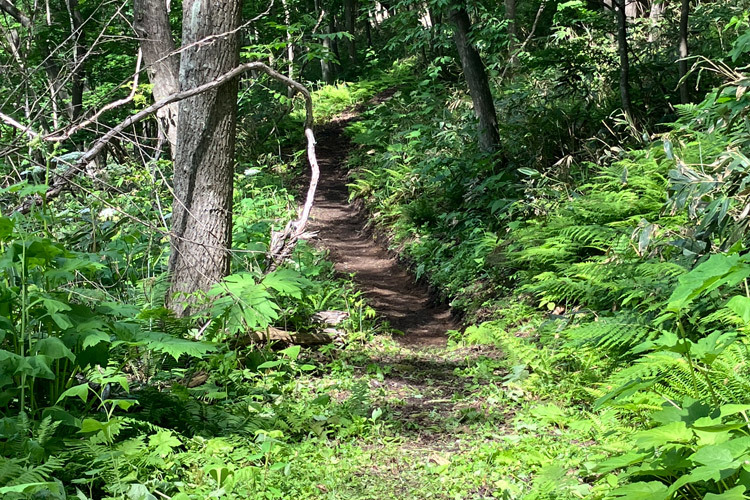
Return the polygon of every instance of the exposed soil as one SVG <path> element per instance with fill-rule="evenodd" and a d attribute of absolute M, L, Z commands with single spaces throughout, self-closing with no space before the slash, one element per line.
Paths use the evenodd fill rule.
<path fill-rule="evenodd" d="M 317 133 L 317 153 L 321 171 L 321 175 L 311 216 L 311 229 L 318 232 L 319 244 L 329 250 L 337 271 L 347 274 L 353 273 L 356 282 L 367 298 L 370 305 L 396 329 L 405 334 L 397 339 L 404 345 L 412 348 L 445 346 L 447 340 L 446 331 L 460 328 L 447 306 L 435 303 L 426 286 L 418 282 L 412 274 L 374 238 L 373 233 L 365 228 L 366 216 L 348 201 L 347 174 L 343 167 L 352 146 L 348 138 L 343 132 L 344 128 L 358 116 L 355 110 L 341 115 Z M 379 94 L 370 104 L 387 99 L 394 91 Z"/>

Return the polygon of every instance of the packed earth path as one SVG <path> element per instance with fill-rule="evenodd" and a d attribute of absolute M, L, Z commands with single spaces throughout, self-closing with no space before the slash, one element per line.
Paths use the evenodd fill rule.
<path fill-rule="evenodd" d="M 321 171 L 321 175 L 311 214 L 311 230 L 317 232 L 318 243 L 328 250 L 338 272 L 353 275 L 358 286 L 364 293 L 370 305 L 395 329 L 404 333 L 396 339 L 402 344 L 411 348 L 428 347 L 445 347 L 447 339 L 446 331 L 459 329 L 459 324 L 453 317 L 448 306 L 435 300 L 426 285 L 417 281 L 413 274 L 375 238 L 372 230 L 368 228 L 366 214 L 354 204 L 349 202 L 347 173 L 344 166 L 352 144 L 344 132 L 345 127 L 358 117 L 357 110 L 342 113 L 318 131 L 316 150 Z M 396 89 L 390 89 L 373 98 L 367 105 L 373 105 L 388 99 Z"/>

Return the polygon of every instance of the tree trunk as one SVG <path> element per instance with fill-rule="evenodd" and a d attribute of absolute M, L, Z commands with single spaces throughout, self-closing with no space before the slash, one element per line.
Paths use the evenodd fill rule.
<path fill-rule="evenodd" d="M 331 42 L 329 37 L 324 37 L 322 43 L 326 56 L 320 59 L 321 73 L 321 79 L 327 84 L 332 84 L 333 80 L 332 76 L 331 65 L 327 58 L 331 51 Z M 324 8 L 321 8 L 319 0 L 315 0 L 314 4 L 316 16 L 323 16 L 324 18 L 321 23 L 324 35 L 330 34 L 331 32 L 330 25 L 326 21 L 325 17 L 329 15 L 327 10 L 326 12 Z"/>
<path fill-rule="evenodd" d="M 680 81 L 679 86 L 680 100 L 682 104 L 686 104 L 690 101 L 689 90 L 687 85 L 686 78 L 688 71 L 688 65 L 687 58 L 689 54 L 688 43 L 689 14 L 690 12 L 690 0 L 682 0 L 681 5 L 679 32 L 679 75 Z"/>
<path fill-rule="evenodd" d="M 479 143 L 481 151 L 492 152 L 498 148 L 500 140 L 497 125 L 496 113 L 487 75 L 479 54 L 470 42 L 469 35 L 471 28 L 471 24 L 468 14 L 465 9 L 455 9 L 450 12 L 450 17 L 455 27 L 454 38 L 463 69 L 464 74 L 474 106 L 474 112 L 479 121 Z"/>
<path fill-rule="evenodd" d="M 230 266 L 231 220 L 235 142 L 236 111 L 238 79 L 234 78 L 215 90 L 205 92 L 180 102 L 177 135 L 177 153 L 174 170 L 174 188 L 175 196 L 172 219 L 172 241 L 169 265 L 171 281 L 169 305 L 177 315 L 187 315 L 195 292 L 205 291 L 227 274 Z M 180 69 L 180 90 L 186 90 L 208 82 L 237 66 L 239 62 L 239 33 L 241 0 L 216 0 L 209 2 L 198 0 L 184 0 L 183 5 L 183 47 L 209 36 L 230 33 L 216 38 L 209 43 L 191 47 L 181 52 Z"/>
<path fill-rule="evenodd" d="M 632 122 L 633 118 L 629 82 L 629 60 L 627 30 L 627 18 L 625 12 L 625 6 L 626 0 L 616 0 L 616 12 L 618 28 L 617 31 L 618 51 L 620 62 L 620 76 L 619 87 L 622 107 L 627 119 Z"/>
<path fill-rule="evenodd" d="M 517 39 L 516 10 L 516 0 L 504 0 L 505 10 L 505 17 L 508 22 L 508 27 L 507 29 L 510 40 L 510 47 L 512 51 L 516 44 Z"/>
<path fill-rule="evenodd" d="M 663 17 L 667 4 L 667 0 L 658 1 L 654 0 L 652 3 L 649 15 L 650 27 L 650 31 L 648 39 L 649 42 L 653 42 L 659 39 L 661 29 L 659 25 Z"/>
<path fill-rule="evenodd" d="M 281 1 L 283 9 L 286 28 L 286 41 L 287 45 L 286 49 L 287 53 L 287 75 L 290 79 L 294 79 L 294 61 L 295 57 L 293 39 L 292 35 L 289 29 L 291 25 L 291 17 L 289 7 L 287 0 L 283 0 Z M 294 94 L 294 90 L 292 88 L 288 88 L 288 96 L 291 100 Z"/>
<path fill-rule="evenodd" d="M 341 60 L 341 56 L 338 43 L 336 39 L 329 39 L 329 45 L 335 57 L 336 61 L 330 66 L 333 74 L 336 70 L 337 65 L 340 69 Z M 328 18 L 328 33 L 337 33 L 336 19 L 335 15 L 333 11 L 330 11 Z"/>
<path fill-rule="evenodd" d="M 73 120 L 77 119 L 80 115 L 82 111 L 84 86 L 84 59 L 86 54 L 86 50 L 83 41 L 84 37 L 83 28 L 83 20 L 78 5 L 78 0 L 64 0 L 64 5 L 67 9 L 70 20 L 71 30 L 71 36 L 74 42 L 72 77 L 71 104 L 71 112 Z"/>
<path fill-rule="evenodd" d="M 352 66 L 356 65 L 357 58 L 355 42 L 356 24 L 356 0 L 344 0 L 344 16 L 346 29 L 351 36 L 351 38 L 347 40 L 347 45 L 349 64 Z"/>
<path fill-rule="evenodd" d="M 155 101 L 161 100 L 179 91 L 179 56 L 175 54 L 171 56 L 165 57 L 176 49 L 172 36 L 169 20 L 167 6 L 164 0 L 134 0 L 134 28 L 140 40 L 140 45 Z M 157 112 L 160 133 L 169 141 L 172 159 L 176 158 L 178 111 L 178 103 L 164 107 Z"/>

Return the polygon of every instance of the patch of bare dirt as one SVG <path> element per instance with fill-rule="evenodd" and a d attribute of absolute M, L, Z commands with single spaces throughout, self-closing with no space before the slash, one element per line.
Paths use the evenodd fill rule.
<path fill-rule="evenodd" d="M 352 145 L 343 131 L 346 126 L 358 117 L 358 109 L 344 113 L 317 132 L 317 153 L 321 171 L 321 175 L 311 216 L 310 229 L 317 231 L 320 245 L 329 250 L 337 271 L 347 274 L 353 273 L 356 282 L 376 311 L 390 322 L 391 326 L 405 333 L 398 340 L 404 345 L 412 348 L 445 346 L 447 341 L 446 332 L 460 328 L 447 306 L 435 303 L 426 286 L 417 282 L 414 276 L 375 239 L 371 231 L 365 229 L 366 217 L 348 201 L 347 176 L 344 165 Z M 370 104 L 382 102 L 392 96 L 396 89 L 390 89 L 371 99 Z"/>

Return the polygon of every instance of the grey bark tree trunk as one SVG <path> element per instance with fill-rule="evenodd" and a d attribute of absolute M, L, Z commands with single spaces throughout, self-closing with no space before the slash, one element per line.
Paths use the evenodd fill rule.
<path fill-rule="evenodd" d="M 622 107 L 627 119 L 633 121 L 632 107 L 630 95 L 629 74 L 630 67 L 629 60 L 627 30 L 627 19 L 625 11 L 626 0 L 616 0 L 617 34 L 619 61 L 620 59 L 620 77 L 619 86 L 621 102 Z"/>
<path fill-rule="evenodd" d="M 351 36 L 351 38 L 347 40 L 347 45 L 349 64 L 353 66 L 357 61 L 356 47 L 354 38 L 356 33 L 356 0 L 344 0 L 344 14 L 346 30 Z"/>
<path fill-rule="evenodd" d="M 511 51 L 515 46 L 516 42 L 518 38 L 517 32 L 516 17 L 516 0 L 504 0 L 505 12 L 505 17 L 508 22 L 508 26 L 507 30 L 510 37 L 510 45 Z"/>
<path fill-rule="evenodd" d="M 321 74 L 321 79 L 327 84 L 332 84 L 333 81 L 331 63 L 325 58 L 320 58 Z M 314 4 L 317 17 L 318 16 L 323 15 L 324 18 L 330 15 L 327 10 L 321 7 L 319 0 L 315 0 Z M 330 55 L 331 51 L 331 39 L 325 36 L 322 41 L 325 53 Z M 323 32 L 326 35 L 331 33 L 330 25 L 325 18 L 321 23 Z"/>
<path fill-rule="evenodd" d="M 191 294 L 208 289 L 228 273 L 230 264 L 231 224 L 238 80 L 234 78 L 213 91 L 206 92 L 180 102 L 174 180 L 175 199 L 173 203 L 171 252 L 169 266 L 171 281 L 169 305 L 178 316 L 188 314 Z M 239 64 L 239 35 L 236 31 L 240 24 L 241 0 L 216 0 L 209 2 L 198 0 L 184 0 L 183 5 L 183 47 L 209 36 L 223 34 L 209 43 L 191 47 L 181 52 L 180 69 L 180 90 L 186 90 L 211 81 Z"/>
<path fill-rule="evenodd" d="M 682 0 L 681 5 L 679 33 L 679 74 L 680 82 L 679 86 L 680 100 L 683 105 L 690 101 L 689 90 L 685 80 L 688 72 L 688 63 L 686 59 L 689 55 L 688 38 L 690 6 L 690 0 Z"/>
<path fill-rule="evenodd" d="M 139 38 L 142 52 L 153 94 L 155 100 L 159 101 L 179 91 L 179 56 L 175 54 L 168 57 L 175 49 L 175 45 L 172 34 L 168 16 L 167 3 L 163 0 L 134 0 L 134 27 Z M 178 104 L 174 103 L 159 110 L 157 116 L 160 132 L 169 142 L 172 159 L 176 157 L 178 111 Z"/>
<path fill-rule="evenodd" d="M 469 37 L 471 26 L 470 19 L 466 10 L 462 8 L 450 10 L 450 18 L 454 25 L 454 39 L 461 62 L 464 74 L 472 100 L 475 114 L 479 121 L 479 128 L 478 133 L 480 150 L 487 152 L 493 152 L 498 148 L 500 140 L 497 125 L 496 113 L 487 75 L 479 53 L 470 42 Z"/>
<path fill-rule="evenodd" d="M 667 4 L 667 0 L 658 1 L 654 0 L 651 6 L 649 16 L 650 26 L 651 24 L 648 40 L 649 42 L 653 42 L 659 39 L 661 30 L 659 24 L 663 17 Z"/>
<path fill-rule="evenodd" d="M 64 0 L 64 5 L 67 9 L 70 20 L 71 36 L 74 41 L 72 77 L 71 104 L 72 120 L 78 119 L 82 111 L 84 87 L 84 60 L 86 53 L 86 49 L 83 42 L 84 37 L 83 28 L 83 21 L 78 4 L 78 0 Z"/>

